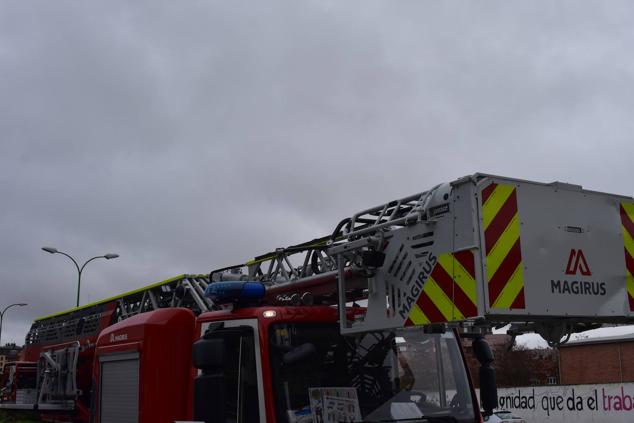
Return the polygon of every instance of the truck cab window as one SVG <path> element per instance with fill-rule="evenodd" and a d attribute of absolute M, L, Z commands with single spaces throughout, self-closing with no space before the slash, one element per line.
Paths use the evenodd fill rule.
<path fill-rule="evenodd" d="M 248 326 L 236 326 L 213 330 L 206 334 L 194 344 L 193 365 L 201 371 L 194 381 L 194 420 L 209 423 L 221 422 L 226 423 L 254 423 L 259 422 L 259 405 L 254 333 L 253 328 Z"/>
<path fill-rule="evenodd" d="M 252 328 L 245 328 L 240 336 L 230 336 L 225 338 L 227 363 L 225 369 L 225 393 L 227 422 L 244 423 L 255 423 L 259 421 L 258 393 L 255 362 L 255 348 Z"/>
<path fill-rule="evenodd" d="M 456 337 L 450 332 L 442 334 L 426 334 L 419 328 L 372 332 L 354 336 L 341 336 L 336 325 L 300 324 L 276 324 L 270 328 L 271 365 L 277 416 L 280 422 L 320 421 L 323 413 L 336 413 L 337 408 L 349 408 L 350 412 L 335 417 L 331 415 L 328 421 L 356 421 L 373 422 L 415 419 L 425 416 L 460 422 L 473 422 L 475 418 L 466 370 L 463 365 Z M 320 395 L 323 400 L 321 410 L 316 400 Z M 328 401 L 326 397 L 339 397 Z"/>

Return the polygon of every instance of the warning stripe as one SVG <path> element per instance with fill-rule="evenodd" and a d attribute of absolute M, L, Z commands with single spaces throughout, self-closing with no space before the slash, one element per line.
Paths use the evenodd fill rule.
<path fill-rule="evenodd" d="M 463 269 L 467 272 L 470 277 L 475 280 L 475 265 L 474 254 L 470 251 L 466 250 L 462 251 L 452 254 L 459 263 Z"/>
<path fill-rule="evenodd" d="M 484 203 L 488 200 L 489 196 L 493 193 L 494 190 L 497 186 L 497 184 L 493 183 L 482 190 L 482 202 Z"/>
<path fill-rule="evenodd" d="M 420 325 L 431 323 L 430 319 L 423 313 L 418 304 L 414 304 L 410 312 L 408 319 L 407 318 L 406 326 L 410 326 L 415 324 Z"/>
<path fill-rule="evenodd" d="M 450 297 L 451 293 L 447 294 L 436 280 L 430 276 L 425 283 L 425 289 L 430 299 L 442 314 L 444 319 L 443 321 L 463 320 L 464 317 Z"/>
<path fill-rule="evenodd" d="M 630 307 L 630 311 L 634 311 L 634 260 L 627 250 L 625 250 L 626 266 L 626 286 L 628 294 L 628 300 Z"/>
<path fill-rule="evenodd" d="M 628 272 L 632 275 L 634 275 L 634 259 L 629 253 L 626 249 L 625 251 L 626 267 L 626 268 Z"/>
<path fill-rule="evenodd" d="M 521 262 L 515 269 L 501 291 L 497 296 L 495 300 L 491 305 L 492 308 L 511 308 L 512 304 L 515 303 L 523 289 L 523 271 Z"/>
<path fill-rule="evenodd" d="M 622 202 L 620 206 L 620 212 L 624 245 L 624 250 L 626 269 L 625 268 L 626 278 L 626 285 L 628 296 L 628 300 L 630 311 L 634 311 L 634 204 Z"/>
<path fill-rule="evenodd" d="M 497 208 L 497 204 L 485 203 L 483 210 L 496 213 L 490 219 L 489 224 L 485 226 L 485 249 L 487 255 L 493 250 L 504 233 L 514 225 L 509 225 L 513 219 L 518 214 L 515 190 L 509 196 L 505 198 L 505 202 Z"/>
<path fill-rule="evenodd" d="M 515 197 L 515 188 L 511 185 L 497 185 L 492 193 L 484 204 L 483 211 L 483 225 L 486 231 L 490 231 L 501 232 L 506 225 L 500 226 L 500 222 L 503 224 L 505 219 L 499 216 L 502 211 L 504 216 L 511 216 L 517 211 Z M 493 225 L 493 223 L 497 223 L 497 225 Z"/>
<path fill-rule="evenodd" d="M 405 326 L 461 320 L 477 315 L 475 268 L 475 258 L 472 251 L 462 251 L 453 254 L 449 253 L 440 255 L 436 264 L 430 275 L 425 282 L 422 293 L 410 311 Z"/>
<path fill-rule="evenodd" d="M 490 303 L 493 304 L 498 298 L 511 278 L 522 264 L 521 259 L 521 248 L 518 238 L 504 258 L 502 263 L 498 266 L 493 271 L 489 270 L 489 267 L 493 268 L 493 265 L 489 266 L 489 260 L 487 256 L 487 272 L 489 276 L 488 284 Z"/>
<path fill-rule="evenodd" d="M 620 206 L 622 223 L 624 227 L 628 232 L 633 239 L 634 237 L 634 204 L 621 203 L 621 208 Z"/>
<path fill-rule="evenodd" d="M 427 292 L 423 292 L 416 303 L 420 309 L 428 318 L 430 322 L 442 322 L 446 321 L 441 311 L 437 307 L 433 301 L 429 298 L 429 294 Z"/>
<path fill-rule="evenodd" d="M 515 309 L 525 309 L 525 307 L 524 286 L 523 288 L 523 285 L 515 300 L 511 306 L 510 308 Z"/>
<path fill-rule="evenodd" d="M 439 258 L 439 265 L 435 266 L 431 276 L 441 287 L 448 298 L 453 298 L 456 306 L 461 313 L 468 315 L 477 315 L 476 298 L 475 285 L 470 282 L 474 281 L 460 265 L 456 265 L 448 254 L 443 257 Z M 449 273 L 453 271 L 453 277 Z"/>
<path fill-rule="evenodd" d="M 510 184 L 497 184 L 493 183 L 482 190 L 482 222 L 484 229 L 484 239 L 486 258 L 486 275 L 488 283 L 489 303 L 491 308 L 514 308 L 525 309 L 523 268 L 520 239 L 520 224 L 517 200 L 517 191 L 515 186 Z"/>
<path fill-rule="evenodd" d="M 632 210 L 632 215 L 628 214 L 627 209 L 621 205 L 621 214 L 622 228 L 624 240 L 624 245 L 626 249 L 630 255 L 634 256 L 634 225 L 633 220 L 634 210 Z"/>
<path fill-rule="evenodd" d="M 512 218 L 505 231 L 500 235 L 495 244 L 487 254 L 487 267 L 489 274 L 494 275 L 497 271 L 505 262 L 507 260 L 510 253 L 515 252 L 513 248 L 519 248 L 520 227 L 518 223 L 519 217 L 516 213 Z M 521 251 L 516 252 L 519 256 L 518 260 L 521 260 Z"/>

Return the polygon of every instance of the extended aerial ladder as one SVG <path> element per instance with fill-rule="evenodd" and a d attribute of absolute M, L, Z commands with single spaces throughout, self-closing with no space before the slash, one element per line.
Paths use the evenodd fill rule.
<path fill-rule="evenodd" d="M 240 280 L 262 282 L 266 287 L 266 301 L 279 304 L 309 302 L 338 305 L 343 314 L 346 303 L 363 301 L 367 308 L 365 320 L 352 322 L 341 319 L 342 332 L 350 333 L 416 324 L 454 323 L 467 327 L 501 326 L 512 323 L 512 332 L 534 331 L 555 344 L 565 335 L 604 324 L 632 323 L 634 315 L 634 242 L 634 198 L 585 190 L 580 186 L 557 182 L 546 184 L 484 174 L 476 174 L 436 186 L 429 190 L 361 211 L 341 221 L 331 235 L 259 255 L 243 264 L 213 270 L 209 275 L 183 275 L 86 306 L 38 319 L 27 336 L 27 345 L 42 340 L 58 341 L 75 335 L 72 328 L 97 326 L 89 323 L 105 313 L 104 307 L 113 307 L 113 323 L 144 311 L 175 306 L 191 308 L 196 314 L 214 309 L 214 303 L 203 294 L 209 283 Z"/>
<path fill-rule="evenodd" d="M 352 333 L 412 325 L 451 324 L 473 332 L 510 324 L 510 334 L 537 332 L 553 346 L 566 341 L 570 334 L 608 324 L 632 324 L 634 315 L 634 200 L 630 197 L 584 190 L 581 186 L 558 182 L 546 184 L 483 174 L 476 174 L 434 187 L 430 190 L 367 209 L 341 221 L 330 236 L 264 254 L 244 264 L 211 271 L 210 282 L 233 280 L 257 280 L 266 284 L 268 300 L 284 304 L 309 301 L 339 305 L 341 332 Z M 344 305 L 361 301 L 367 307 L 364 319 L 352 322 L 346 319 Z"/>

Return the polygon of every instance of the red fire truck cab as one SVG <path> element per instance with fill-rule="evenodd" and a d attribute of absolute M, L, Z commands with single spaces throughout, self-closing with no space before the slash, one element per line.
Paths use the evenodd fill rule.
<path fill-rule="evenodd" d="M 190 310 L 179 308 L 163 309 L 141 314 L 118 323 L 104 330 L 98 338 L 93 373 L 93 423 L 146 423 L 185 421 L 210 422 L 287 422 L 390 421 L 425 418 L 432 421 L 481 422 L 478 405 L 457 336 L 453 331 L 426 332 L 420 327 L 386 330 L 351 336 L 340 335 L 337 308 L 329 306 L 296 306 L 292 307 L 256 307 L 208 312 L 196 318 Z M 364 308 L 351 308 L 348 313 L 363 312 Z"/>

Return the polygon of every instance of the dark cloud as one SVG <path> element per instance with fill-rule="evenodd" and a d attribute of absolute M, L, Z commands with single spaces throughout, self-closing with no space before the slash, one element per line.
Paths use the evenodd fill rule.
<path fill-rule="evenodd" d="M 91 263 L 84 274 L 83 301 L 94 300 L 182 273 L 196 273 L 245 260 L 259 253 L 328 233 L 340 219 L 357 210 L 423 190 L 439 182 L 481 171 L 544 181 L 561 180 L 579 183 L 593 189 L 631 194 L 629 174 L 634 112 L 633 7 L 627 2 L 555 2 L 466 4 L 462 2 L 190 2 L 186 4 L 167 2 L 89 4 L 14 1 L 0 7 L 0 305 L 25 300 L 31 306 L 7 314 L 3 339 L 20 341 L 32 318 L 74 305 L 75 269 L 64 257 L 47 255 L 39 247 L 50 244 L 84 259 L 111 251 L 121 254 L 118 260 Z"/>

